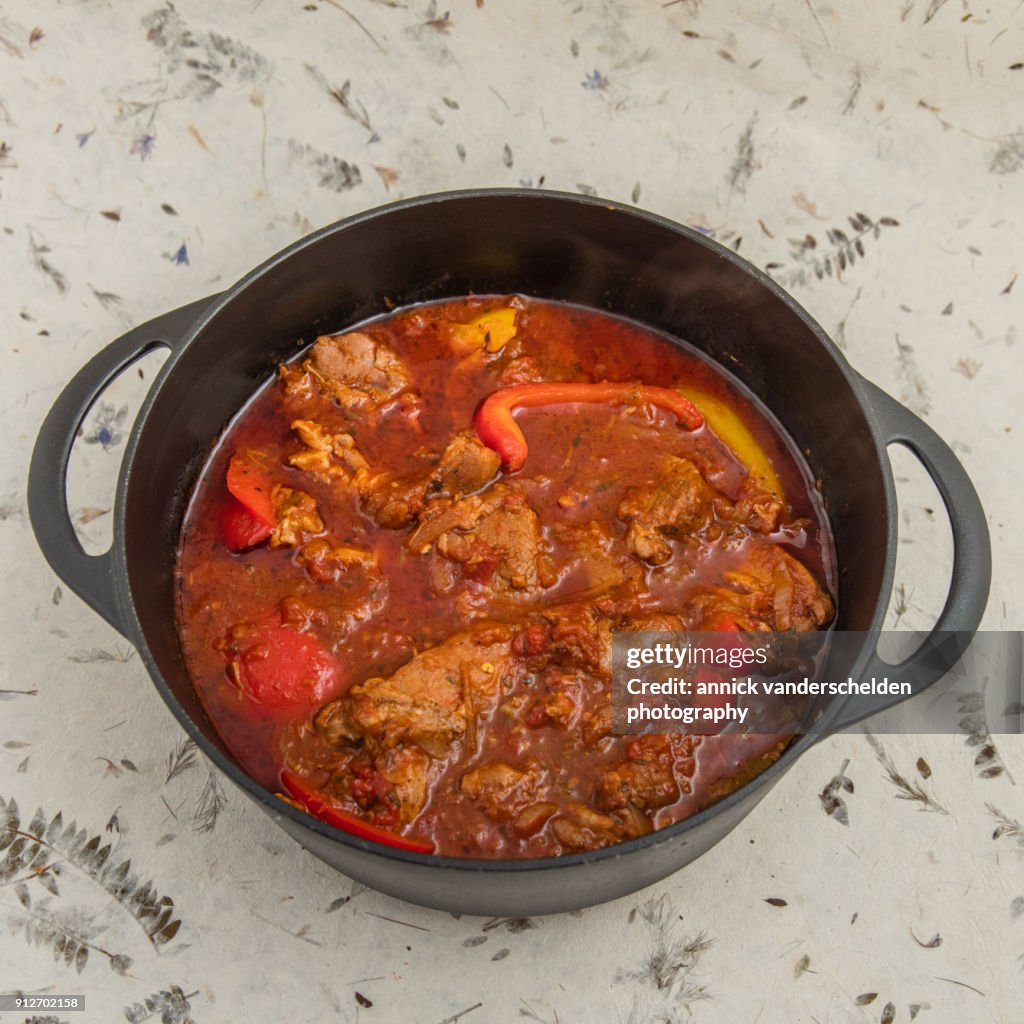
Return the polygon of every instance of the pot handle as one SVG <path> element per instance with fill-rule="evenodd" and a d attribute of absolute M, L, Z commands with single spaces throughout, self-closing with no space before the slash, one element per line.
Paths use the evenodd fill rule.
<path fill-rule="evenodd" d="M 860 384 L 879 421 L 885 444 L 901 444 L 919 460 L 939 491 L 951 526 L 953 543 L 952 577 L 946 600 L 938 619 L 918 649 L 896 665 L 888 663 L 874 650 L 864 672 L 865 676 L 891 674 L 910 684 L 914 695 L 926 689 L 948 672 L 971 643 L 986 606 L 991 578 L 991 550 L 986 515 L 971 480 L 952 450 L 932 428 L 877 386 L 861 377 Z M 877 698 L 853 696 L 846 702 L 829 731 L 839 731 L 910 698 L 901 695 L 880 704 Z"/>
<path fill-rule="evenodd" d="M 114 548 L 100 555 L 87 555 L 77 538 L 67 509 L 66 476 L 71 451 L 85 415 L 114 379 L 146 353 L 161 346 L 174 350 L 215 297 L 207 297 L 155 318 L 135 328 L 106 346 L 78 371 L 58 397 L 43 421 L 32 453 L 27 490 L 29 518 L 38 543 L 51 568 L 78 595 L 119 632 L 130 639 L 131 632 L 120 605 L 113 564 Z"/>

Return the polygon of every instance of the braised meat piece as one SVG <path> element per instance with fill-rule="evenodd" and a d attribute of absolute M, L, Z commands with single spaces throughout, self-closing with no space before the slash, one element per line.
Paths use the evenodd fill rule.
<path fill-rule="evenodd" d="M 782 500 L 777 496 L 764 489 L 749 475 L 741 485 L 738 497 L 735 503 L 729 503 L 723 499 L 716 502 L 716 510 L 720 519 L 744 526 L 750 531 L 762 534 L 769 534 L 778 529 L 784 508 Z"/>
<path fill-rule="evenodd" d="M 359 490 L 368 485 L 371 477 L 367 460 L 359 451 L 351 434 L 343 432 L 332 434 L 317 422 L 306 419 L 296 419 L 290 424 L 302 445 L 301 449 L 289 455 L 288 462 L 294 467 L 311 473 L 318 479 L 325 482 L 340 480 L 346 483 L 352 482 Z"/>
<path fill-rule="evenodd" d="M 579 717 L 580 710 L 589 680 L 585 677 L 549 669 L 544 675 L 543 690 L 524 703 L 523 723 L 529 727 L 553 726 L 566 731 L 574 727 Z"/>
<path fill-rule="evenodd" d="M 627 619 L 622 620 L 621 629 L 636 632 L 647 631 L 678 632 L 684 629 L 683 619 L 678 615 L 662 612 L 631 616 Z"/>
<path fill-rule="evenodd" d="M 351 332 L 343 335 L 319 337 L 303 365 L 321 390 L 347 409 L 367 411 L 377 408 L 409 386 L 409 375 L 403 363 L 388 346 L 361 332 Z"/>
<path fill-rule="evenodd" d="M 437 553 L 462 564 L 474 580 L 492 585 L 494 590 L 533 590 L 544 584 L 541 578 L 541 524 L 535 512 L 522 500 L 510 495 L 487 507 L 482 518 L 471 529 L 446 531 L 436 540 Z"/>
<path fill-rule="evenodd" d="M 511 821 L 527 806 L 536 800 L 537 790 L 546 774 L 542 766 L 534 760 L 522 769 L 500 761 L 488 761 L 470 770 L 462 778 L 460 786 L 462 792 L 479 803 L 490 818 L 500 822 Z"/>
<path fill-rule="evenodd" d="M 495 478 L 500 468 L 500 458 L 495 452 L 481 443 L 474 433 L 462 432 L 454 437 L 430 472 L 424 477 L 375 482 L 363 495 L 363 507 L 381 526 L 391 529 L 399 529 L 411 523 L 421 512 L 427 499 L 442 498 L 458 499 L 481 490 Z"/>
<path fill-rule="evenodd" d="M 408 389 L 410 381 L 407 369 L 395 353 L 386 345 L 361 332 L 350 332 L 342 335 L 319 337 L 301 365 L 285 364 L 279 368 L 279 380 L 286 396 L 301 403 L 308 403 L 318 393 L 337 401 L 344 409 L 363 412 L 373 411 Z"/>
<path fill-rule="evenodd" d="M 433 545 L 443 536 L 457 530 L 468 532 L 478 527 L 481 522 L 495 511 L 493 504 L 479 496 L 471 496 L 460 500 L 442 499 L 432 502 L 429 507 L 423 510 L 419 524 L 406 541 L 406 548 L 422 555 L 428 554 Z"/>
<path fill-rule="evenodd" d="M 377 485 L 362 495 L 362 507 L 382 527 L 389 529 L 400 529 L 411 523 L 423 505 L 424 486 L 422 481 L 416 480 L 391 479 L 378 481 Z"/>
<path fill-rule="evenodd" d="M 561 845 L 570 850 L 582 851 L 600 848 L 618 842 L 625 837 L 626 831 L 621 821 L 610 815 L 601 813 L 582 803 L 570 803 L 561 807 L 551 821 L 551 830 Z"/>
<path fill-rule="evenodd" d="M 675 754 L 667 736 L 661 735 L 643 735 L 629 745 L 627 759 L 605 770 L 599 780 L 597 790 L 597 804 L 604 811 L 622 810 L 631 804 L 644 810 L 658 808 L 675 802 L 680 796 L 680 789 L 675 776 Z"/>
<path fill-rule="evenodd" d="M 576 600 L 597 599 L 617 588 L 646 589 L 644 581 L 644 568 L 616 536 L 613 524 L 593 520 L 583 523 L 557 523 L 549 528 L 554 539 L 570 552 L 564 574 Z"/>
<path fill-rule="evenodd" d="M 725 573 L 733 586 L 748 595 L 753 611 L 779 631 L 795 630 L 800 631 L 813 630 L 827 623 L 834 615 L 834 607 L 830 598 L 806 567 L 779 546 L 766 543 L 750 544 L 750 555 L 740 570 Z"/>
<path fill-rule="evenodd" d="M 531 658 L 531 666 L 553 664 L 567 670 L 579 669 L 590 673 L 605 681 L 611 678 L 611 622 L 594 607 L 584 603 L 571 603 L 546 609 L 520 633 L 513 642 L 513 650 L 521 656 Z"/>
<path fill-rule="evenodd" d="M 411 744 L 396 748 L 383 748 L 375 752 L 375 768 L 388 787 L 385 799 L 398 807 L 397 825 L 405 825 L 414 819 L 426 804 L 431 771 L 431 757 L 420 748 Z"/>
<path fill-rule="evenodd" d="M 656 482 L 629 489 L 619 506 L 618 517 L 627 525 L 626 544 L 641 559 L 653 565 L 661 565 L 668 561 L 672 554 L 670 539 L 696 533 L 708 524 L 713 516 L 713 501 L 719 494 L 709 486 L 695 465 L 687 459 L 668 455 L 663 465 L 662 475 Z"/>
<path fill-rule="evenodd" d="M 322 768 L 331 774 L 322 790 L 331 798 L 343 804 L 350 803 L 377 825 L 392 829 L 401 827 L 412 821 L 426 804 L 432 779 L 433 759 L 420 748 L 410 744 L 384 748 L 369 741 L 358 753 L 347 752 Z"/>
<path fill-rule="evenodd" d="M 597 747 L 613 735 L 613 711 L 610 692 L 593 711 L 587 711 L 582 715 L 581 737 L 586 747 Z"/>
<path fill-rule="evenodd" d="M 375 553 L 350 546 L 332 546 L 326 538 L 317 538 L 301 546 L 296 555 L 296 561 L 305 567 L 310 579 L 317 583 L 336 583 L 353 569 L 359 568 L 375 572 L 378 567 L 378 560 Z"/>
<path fill-rule="evenodd" d="M 475 726 L 475 715 L 494 700 L 504 678 L 513 670 L 509 643 L 511 628 L 490 625 L 454 634 L 442 643 L 419 654 L 388 678 L 373 678 L 352 688 L 348 693 L 323 707 L 316 715 L 315 727 L 330 744 L 341 745 L 366 737 L 388 747 L 404 742 L 414 743 L 436 758 L 445 757 L 453 744 Z"/>
<path fill-rule="evenodd" d="M 547 822 L 558 810 L 557 804 L 547 801 L 542 801 L 528 806 L 519 812 L 512 824 L 513 833 L 521 838 L 528 838 L 534 836 L 542 830 Z"/>
<path fill-rule="evenodd" d="M 702 589 L 691 595 L 687 602 L 687 620 L 694 628 L 705 629 L 738 628 L 749 631 L 809 631 L 827 624 L 835 614 L 833 602 L 804 565 L 777 545 L 751 540 L 745 544 L 746 559 L 740 567 L 725 573 L 728 585 Z"/>
<path fill-rule="evenodd" d="M 440 555 L 463 566 L 464 575 L 479 582 L 486 583 L 498 594 L 513 591 L 535 591 L 552 583 L 554 575 L 542 546 L 540 521 L 523 496 L 510 488 L 498 485 L 488 491 L 486 496 L 472 496 L 458 500 L 442 499 L 429 503 L 422 512 L 418 527 L 407 540 L 407 547 L 414 552 L 425 555 L 433 548 Z"/>
<path fill-rule="evenodd" d="M 662 565 L 671 559 L 671 539 L 696 538 L 709 542 L 718 541 L 723 535 L 733 537 L 737 532 L 767 534 L 777 530 L 784 507 L 779 497 L 765 490 L 749 476 L 743 481 L 736 502 L 731 501 L 709 484 L 692 461 L 668 455 L 663 465 L 661 476 L 656 482 L 629 489 L 619 506 L 618 518 L 627 525 L 626 544 L 635 555 L 652 565 Z"/>
<path fill-rule="evenodd" d="M 745 545 L 746 558 L 740 568 L 725 572 L 728 586 L 702 589 L 690 597 L 687 603 L 687 618 L 694 627 L 704 629 L 732 628 L 729 623 L 744 630 L 810 631 L 828 623 L 834 615 L 834 606 L 831 599 L 803 564 L 776 545 L 751 539 Z"/>
<path fill-rule="evenodd" d="M 501 463 L 499 455 L 482 443 L 474 432 L 465 431 L 456 435 L 446 448 L 436 466 L 429 475 L 426 487 L 426 497 L 431 498 L 441 496 L 457 498 L 480 491 L 498 475 Z"/>
<path fill-rule="evenodd" d="M 269 547 L 276 548 L 297 545 L 306 538 L 324 532 L 324 526 L 314 499 L 305 492 L 276 484 L 271 493 L 271 498 L 277 518 L 277 523 L 269 538 Z"/>

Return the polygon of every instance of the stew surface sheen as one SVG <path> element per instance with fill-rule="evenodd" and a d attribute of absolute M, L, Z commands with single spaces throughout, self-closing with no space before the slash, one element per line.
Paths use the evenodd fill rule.
<path fill-rule="evenodd" d="M 787 740 L 759 734 L 613 736 L 611 727 L 610 650 L 613 629 L 802 630 L 825 628 L 833 618 L 833 545 L 819 497 L 794 447 L 760 405 L 703 357 L 636 324 L 595 311 L 517 296 L 484 296 L 413 307 L 317 342 L 262 389 L 227 431 L 199 481 L 183 525 L 178 564 L 178 626 L 184 658 L 208 715 L 245 771 L 269 790 L 336 826 L 393 845 L 463 857 L 524 858 L 595 849 L 668 826 L 729 793 L 778 758 Z M 497 406 L 513 409 L 524 443 L 517 456 Z M 540 382 L 624 385 L 541 391 Z"/>

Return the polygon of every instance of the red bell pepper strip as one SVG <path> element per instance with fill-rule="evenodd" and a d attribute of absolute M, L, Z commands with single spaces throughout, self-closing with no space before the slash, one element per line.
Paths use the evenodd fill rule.
<path fill-rule="evenodd" d="M 594 383 L 555 382 L 551 383 L 529 383 L 507 387 L 494 392 L 481 403 L 474 417 L 474 426 L 481 441 L 501 456 L 503 467 L 507 472 L 515 472 L 523 466 L 528 453 L 527 443 L 513 416 L 515 408 L 582 403 L 651 404 L 672 411 L 684 427 L 692 431 L 703 425 L 704 417 L 692 402 L 675 390 L 642 384 L 608 382 Z"/>
<path fill-rule="evenodd" d="M 221 537 L 225 545 L 232 551 L 240 551 L 255 546 L 268 538 L 272 532 L 272 528 L 255 515 L 250 508 L 229 494 L 221 508 L 219 516 L 219 522 Z"/>
<path fill-rule="evenodd" d="M 226 476 L 227 488 L 231 497 L 222 510 L 220 520 L 222 537 L 226 545 L 233 550 L 241 550 L 259 543 L 270 536 L 278 521 L 272 498 L 273 485 L 265 470 L 251 452 L 236 452 L 231 458 Z M 231 499 L 241 506 L 240 510 L 233 505 Z"/>
<path fill-rule="evenodd" d="M 309 814 L 345 832 L 385 845 L 404 850 L 421 853 L 434 853 L 434 845 L 429 841 L 406 837 L 374 825 L 341 807 L 323 793 L 310 787 L 303 779 L 284 768 L 280 776 L 281 782 L 288 795 L 301 803 Z"/>

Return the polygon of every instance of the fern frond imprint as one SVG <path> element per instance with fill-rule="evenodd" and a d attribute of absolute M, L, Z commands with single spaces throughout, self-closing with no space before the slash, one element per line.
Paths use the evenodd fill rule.
<path fill-rule="evenodd" d="M 841 278 L 844 271 L 866 256 L 865 241 L 868 237 L 878 239 L 883 228 L 899 226 L 899 220 L 885 215 L 876 220 L 863 213 L 857 212 L 847 217 L 848 227 L 833 226 L 826 229 L 825 245 L 820 245 L 818 237 L 809 233 L 802 238 L 790 239 L 790 262 L 770 262 L 765 265 L 765 271 L 786 287 L 803 286 L 813 279 L 822 280 L 827 277 Z"/>
<path fill-rule="evenodd" d="M 14 798 L 7 801 L 0 797 L 0 885 L 13 884 L 23 906 L 28 906 L 22 897 L 27 891 L 27 881 L 36 879 L 55 896 L 59 894 L 54 876 L 63 865 L 70 865 L 105 891 L 119 906 L 136 920 L 155 949 L 175 938 L 181 923 L 174 915 L 174 902 L 171 897 L 159 895 L 151 881 L 143 881 L 133 870 L 129 859 L 122 860 L 115 856 L 112 844 L 104 843 L 100 835 L 93 835 L 73 822 L 65 826 L 61 811 L 50 820 L 39 808 L 26 828 L 22 828 L 20 811 Z"/>

